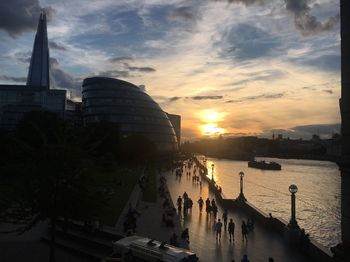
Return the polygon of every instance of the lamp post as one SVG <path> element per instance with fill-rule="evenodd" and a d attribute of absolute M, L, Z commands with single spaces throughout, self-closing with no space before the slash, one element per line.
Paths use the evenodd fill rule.
<path fill-rule="evenodd" d="M 295 194 L 297 193 L 298 189 L 299 188 L 295 185 L 293 184 L 289 186 L 289 190 L 291 194 L 291 217 L 290 221 L 289 226 L 293 228 L 297 228 L 298 226 L 296 219 L 295 200 Z"/>
<path fill-rule="evenodd" d="M 244 175 L 245 175 L 243 171 L 241 171 L 239 172 L 240 182 L 240 193 L 238 198 L 241 200 L 244 200 L 245 202 L 246 199 L 243 192 L 243 179 Z"/>
<path fill-rule="evenodd" d="M 214 181 L 214 164 L 211 165 L 212 169 L 212 181 Z"/>

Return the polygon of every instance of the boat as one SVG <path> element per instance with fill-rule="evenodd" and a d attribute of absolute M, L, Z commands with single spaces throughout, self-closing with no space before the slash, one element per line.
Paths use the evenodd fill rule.
<path fill-rule="evenodd" d="M 257 161 L 253 160 L 255 161 L 249 161 L 248 163 L 248 167 L 260 169 L 265 170 L 281 170 L 281 165 L 275 162 Z"/>

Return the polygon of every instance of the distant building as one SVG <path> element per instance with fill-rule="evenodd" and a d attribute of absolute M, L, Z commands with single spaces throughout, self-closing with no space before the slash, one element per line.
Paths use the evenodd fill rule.
<path fill-rule="evenodd" d="M 179 147 L 174 129 L 167 115 L 152 98 L 138 87 L 128 82 L 117 79 L 102 77 L 87 78 L 83 81 L 82 98 L 83 123 L 86 124 L 104 121 L 112 122 L 118 124 L 122 135 L 141 135 L 146 137 L 156 145 L 158 151 L 176 151 Z"/>
<path fill-rule="evenodd" d="M 180 146 L 181 138 L 181 116 L 179 115 L 172 114 L 166 113 L 168 117 L 172 124 L 173 128 L 174 128 L 178 143 L 179 147 Z"/>
<path fill-rule="evenodd" d="M 28 74 L 27 85 L 0 85 L 0 128 L 9 129 L 14 129 L 23 116 L 28 112 L 42 110 L 51 111 L 56 113 L 63 117 L 65 116 L 66 102 L 66 90 L 49 90 L 49 53 L 47 37 L 46 22 L 46 16 L 44 12 L 40 16 L 38 27 L 36 35 Z"/>

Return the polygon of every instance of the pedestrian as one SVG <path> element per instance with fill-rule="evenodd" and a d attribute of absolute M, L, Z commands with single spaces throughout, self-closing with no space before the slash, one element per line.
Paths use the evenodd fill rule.
<path fill-rule="evenodd" d="M 246 224 L 244 220 L 243 221 L 241 226 L 242 236 L 242 241 L 243 243 L 245 239 L 247 243 L 247 233 L 248 233 Z"/>
<path fill-rule="evenodd" d="M 187 227 L 182 233 L 181 236 L 181 238 L 187 242 L 188 244 L 189 242 L 189 231 Z"/>
<path fill-rule="evenodd" d="M 220 241 L 221 238 L 222 224 L 220 219 L 218 219 L 218 221 L 215 226 L 216 234 L 216 239 L 219 239 Z"/>
<path fill-rule="evenodd" d="M 216 205 L 215 199 L 213 198 L 211 202 L 212 207 L 213 206 Z"/>
<path fill-rule="evenodd" d="M 188 207 L 192 213 L 192 210 L 193 202 L 191 198 L 188 198 Z"/>
<path fill-rule="evenodd" d="M 250 262 L 248 259 L 247 255 L 245 254 L 242 259 L 241 262 Z"/>
<path fill-rule="evenodd" d="M 183 198 L 184 200 L 188 198 L 188 195 L 185 191 L 183 194 Z"/>
<path fill-rule="evenodd" d="M 197 200 L 199 207 L 201 213 L 202 211 L 204 202 L 201 196 L 198 201 Z"/>
<path fill-rule="evenodd" d="M 228 225 L 229 239 L 230 237 L 229 241 L 231 242 L 231 238 L 234 243 L 234 238 L 235 224 L 231 218 L 230 221 Z"/>
<path fill-rule="evenodd" d="M 214 219 L 216 219 L 218 210 L 218 208 L 215 203 L 215 201 L 211 208 L 212 213 L 213 211 Z"/>
<path fill-rule="evenodd" d="M 182 205 L 182 199 L 180 195 L 177 200 L 178 212 L 181 213 Z"/>
<path fill-rule="evenodd" d="M 206 206 L 206 211 L 208 215 L 211 211 L 211 206 L 209 198 L 207 198 L 205 202 Z"/>
<path fill-rule="evenodd" d="M 225 209 L 223 214 L 222 217 L 224 224 L 225 230 L 227 226 L 227 217 L 228 213 L 227 209 Z"/>

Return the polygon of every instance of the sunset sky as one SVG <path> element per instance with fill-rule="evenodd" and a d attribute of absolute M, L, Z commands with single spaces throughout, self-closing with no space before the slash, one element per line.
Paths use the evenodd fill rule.
<path fill-rule="evenodd" d="M 196 139 L 206 135 L 248 135 L 271 136 L 272 132 L 284 134 L 293 138 L 301 137 L 308 138 L 314 133 L 326 136 L 339 131 L 340 118 L 338 101 L 340 97 L 340 49 L 339 0 L 189 0 L 72 0 L 13 0 L 0 2 L 0 84 L 25 84 L 40 8 L 46 8 L 48 16 L 48 33 L 50 45 L 52 88 L 71 89 L 73 98 L 79 100 L 82 80 L 87 77 L 99 75 L 119 78 L 137 85 L 144 85 L 147 93 L 167 112 L 182 115 L 182 140 Z"/>

